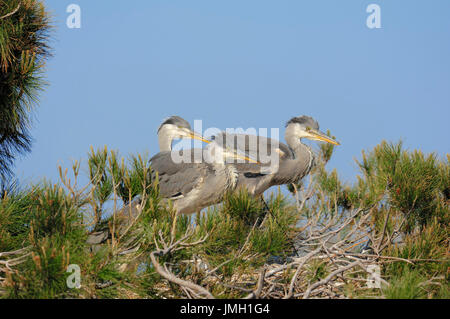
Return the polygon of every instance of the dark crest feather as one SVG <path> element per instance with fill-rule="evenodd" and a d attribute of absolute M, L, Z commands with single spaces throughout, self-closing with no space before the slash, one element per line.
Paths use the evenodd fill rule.
<path fill-rule="evenodd" d="M 291 124 L 295 124 L 295 123 L 299 124 L 303 126 L 307 126 L 313 128 L 311 129 L 319 130 L 319 126 L 318 122 L 311 117 L 303 115 L 303 116 L 298 117 L 294 117 L 289 120 L 286 125 L 286 127 Z"/>
<path fill-rule="evenodd" d="M 158 132 L 159 132 L 162 127 L 167 124 L 170 124 L 175 125 L 181 127 L 187 128 L 187 129 L 191 130 L 191 126 L 190 126 L 189 122 L 178 116 L 171 116 L 165 119 L 164 119 L 160 126 L 159 125 Z"/>

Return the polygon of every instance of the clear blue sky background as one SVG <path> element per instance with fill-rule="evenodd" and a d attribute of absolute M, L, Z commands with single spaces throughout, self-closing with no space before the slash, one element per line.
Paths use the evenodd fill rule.
<path fill-rule="evenodd" d="M 357 171 L 354 159 L 360 157 L 361 149 L 370 149 L 384 139 L 391 141 L 403 139 L 407 148 L 435 152 L 442 156 L 449 151 L 450 85 L 450 0 L 418 1 L 405 0 L 387 1 L 285 0 L 169 1 L 45 0 L 46 5 L 54 20 L 54 57 L 49 61 L 46 74 L 49 85 L 41 97 L 32 132 L 35 141 L 31 153 L 16 162 L 15 172 L 22 183 L 41 181 L 42 177 L 58 182 L 57 166 L 70 167 L 73 159 L 85 160 L 90 146 L 99 147 L 106 145 L 124 155 L 148 151 L 151 155 L 158 151 L 156 131 L 162 119 L 170 115 L 180 115 L 192 123 L 194 119 L 203 119 L 203 127 L 279 127 L 284 135 L 284 124 L 290 117 L 306 114 L 316 118 L 324 131 L 329 128 L 342 144 L 336 151 L 329 167 L 338 169 L 344 179 L 352 181 Z M 66 28 L 66 7 L 72 3 L 80 4 L 82 11 L 82 29 Z M 371 2 L 381 5 L 382 29 L 368 29 L 366 25 L 366 8 Z"/>

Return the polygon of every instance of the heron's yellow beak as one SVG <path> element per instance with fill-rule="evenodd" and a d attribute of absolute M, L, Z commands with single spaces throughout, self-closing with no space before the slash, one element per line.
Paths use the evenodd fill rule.
<path fill-rule="evenodd" d="M 191 131 L 188 133 L 189 138 L 194 139 L 200 140 L 200 141 L 208 143 L 208 144 L 212 142 L 204 138 L 203 137 L 203 136 L 193 131 Z"/>
<path fill-rule="evenodd" d="M 234 154 L 233 158 L 240 159 L 247 161 L 251 163 L 255 163 L 260 164 L 260 162 L 244 155 L 236 154 Z"/>
<path fill-rule="evenodd" d="M 340 143 L 323 133 L 319 131 L 314 130 L 310 130 L 308 133 L 310 134 L 310 138 L 313 139 L 322 141 L 336 145 L 340 145 Z"/>
<path fill-rule="evenodd" d="M 227 147 L 223 150 L 223 154 L 225 158 L 240 159 L 251 163 L 255 163 L 260 164 L 260 162 L 251 158 L 251 157 L 239 153 L 235 150 L 231 149 L 228 147 Z"/>

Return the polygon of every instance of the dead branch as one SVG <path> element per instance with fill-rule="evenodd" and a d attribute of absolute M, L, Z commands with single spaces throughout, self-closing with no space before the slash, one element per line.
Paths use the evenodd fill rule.
<path fill-rule="evenodd" d="M 320 247 L 315 250 L 307 254 L 303 259 L 298 266 L 296 271 L 291 281 L 288 292 L 285 296 L 284 299 L 288 299 L 292 297 L 296 281 L 297 281 L 297 278 L 302 268 L 305 264 L 307 262 L 315 255 L 319 253 L 321 251 L 322 247 Z"/>
<path fill-rule="evenodd" d="M 150 253 L 150 258 L 154 266 L 156 271 L 163 277 L 171 282 L 176 284 L 184 288 L 191 290 L 191 292 L 198 296 L 204 296 L 209 299 L 214 299 L 214 297 L 209 291 L 204 288 L 189 281 L 184 280 L 176 276 L 172 273 L 167 271 L 161 266 L 157 260 L 156 255 L 161 254 L 163 251 L 154 251 Z"/>
<path fill-rule="evenodd" d="M 264 266 L 263 268 L 260 272 L 259 278 L 257 284 L 256 290 L 252 292 L 243 299 L 259 299 L 260 296 L 263 288 L 265 275 L 266 269 Z"/>
<path fill-rule="evenodd" d="M 182 238 L 175 242 L 174 241 L 173 236 L 170 241 L 172 244 L 168 245 L 163 238 L 160 232 L 160 243 L 163 247 L 163 249 L 160 249 L 155 237 L 155 240 L 154 238 L 156 250 L 150 253 L 150 258 L 155 268 L 156 272 L 169 281 L 178 285 L 183 288 L 188 289 L 190 293 L 194 295 L 199 297 L 203 296 L 209 299 L 214 299 L 214 296 L 206 289 L 190 281 L 185 280 L 180 278 L 175 275 L 167 268 L 160 265 L 156 256 L 160 256 L 165 255 L 178 250 L 183 249 L 190 246 L 197 245 L 203 243 L 207 238 L 209 234 L 208 234 L 203 238 L 195 242 L 185 242 L 194 234 L 194 229 L 190 226 L 186 231 L 185 235 Z"/>
<path fill-rule="evenodd" d="M 308 288 L 303 296 L 303 300 L 304 299 L 308 298 L 313 291 L 315 289 L 320 286 L 325 285 L 332 279 L 339 274 L 340 274 L 360 264 L 358 260 L 346 266 L 340 268 L 334 271 L 324 279 L 315 283 L 309 287 Z"/>

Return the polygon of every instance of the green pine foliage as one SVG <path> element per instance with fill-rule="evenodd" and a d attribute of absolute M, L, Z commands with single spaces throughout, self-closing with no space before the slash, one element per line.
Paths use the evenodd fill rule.
<path fill-rule="evenodd" d="M 407 152 L 402 149 L 402 143 L 390 144 L 383 142 L 367 155 L 364 151 L 362 161 L 358 163 L 365 179 L 361 181 L 361 186 L 367 190 L 363 196 L 371 197 L 373 201 L 385 195 L 387 200 L 386 204 L 395 207 L 397 211 L 407 217 L 407 230 L 411 231 L 417 226 L 422 227 L 428 224 L 434 217 L 444 220 L 448 215 L 448 207 L 445 203 L 445 192 L 450 184 L 448 172 L 449 168 L 449 162 L 439 161 L 435 154 L 425 155 L 419 151 Z"/>
<path fill-rule="evenodd" d="M 376 234 L 387 233 L 397 237 L 397 241 L 393 240 L 380 250 L 382 255 L 407 260 L 414 260 L 414 262 L 392 262 L 383 266 L 382 275 L 393 283 L 382 292 L 384 297 L 393 298 L 447 298 L 449 291 L 449 261 L 448 257 L 450 213 L 449 208 L 450 167 L 448 154 L 445 159 L 439 159 L 436 154 L 423 154 L 420 150 L 409 151 L 404 149 L 401 142 L 389 143 L 384 141 L 370 151 L 363 151 L 361 160 L 356 160 L 361 172 L 354 184 L 342 182 L 336 170 L 330 172 L 325 169 L 325 164 L 330 158 L 333 146 L 326 144 L 321 145 L 320 159 L 318 165 L 314 168 L 309 185 L 305 185 L 309 179 L 305 179 L 296 185 L 297 189 L 304 189 L 311 185 L 314 190 L 313 194 L 303 209 L 307 220 L 319 211 L 322 216 L 348 216 L 354 209 L 363 208 L 371 209 L 371 226 Z M 337 238 L 342 239 L 351 225 L 342 229 Z M 295 189 L 291 186 L 289 190 L 295 194 Z M 365 245 L 361 244 L 355 248 L 361 248 Z"/>
<path fill-rule="evenodd" d="M 80 165 L 76 162 L 72 168 L 72 179 L 60 167 L 61 183 L 54 185 L 44 184 L 29 190 L 17 190 L 5 195 L 0 203 L 0 239 L 2 251 L 13 251 L 24 249 L 21 256 L 27 261 L 4 271 L 4 296 L 8 298 L 40 298 L 95 297 L 109 298 L 128 297 L 150 297 L 175 296 L 181 292 L 176 289 L 164 295 L 153 287 L 167 286 L 155 272 L 149 258 L 149 252 L 155 250 L 158 240 L 170 238 L 175 215 L 170 205 L 159 198 L 158 181 L 151 181 L 146 156 L 131 156 L 126 166 L 124 159 L 119 159 L 118 153 L 105 149 L 91 150 L 88 160 L 89 186 L 76 188 Z M 271 255 L 288 255 L 292 250 L 291 241 L 294 233 L 291 228 L 300 214 L 290 207 L 288 201 L 281 193 L 270 198 L 266 205 L 250 196 L 244 190 L 236 194 L 228 194 L 224 205 L 193 216 L 180 216 L 176 217 L 175 238 L 180 239 L 194 224 L 192 242 L 207 236 L 206 241 L 189 249 L 181 249 L 162 260 L 178 265 L 174 272 L 188 278 L 199 276 L 199 268 L 185 261 L 201 258 L 203 264 L 211 269 L 217 267 L 217 274 L 230 278 L 240 271 L 250 273 L 265 262 Z M 65 271 L 70 264 L 78 264 L 82 270 L 83 289 L 69 289 L 66 284 L 69 273 Z M 129 218 L 129 205 L 139 193 L 143 209 L 136 219 Z M 94 232 L 105 232 L 107 238 L 94 248 L 89 244 L 88 235 Z M 227 287 L 220 287 L 218 291 L 225 294 Z M 124 204 L 126 209 L 119 210 Z M 130 254 L 123 252 L 133 250 Z M 231 296 L 239 296 L 232 292 Z"/>
<path fill-rule="evenodd" d="M 29 133 L 32 116 L 32 110 L 37 100 L 38 94 L 45 84 L 42 77 L 45 63 L 50 54 L 48 43 L 50 28 L 49 16 L 40 0 L 3 0 L 0 4 L 0 179 L 5 179 L 11 175 L 11 168 L 16 154 L 30 152 L 31 140 Z"/>
<path fill-rule="evenodd" d="M 329 172 L 324 167 L 333 152 L 328 145 L 321 146 L 319 161 L 311 176 L 295 187 L 312 191 L 302 207 L 293 197 L 283 194 L 280 189 L 265 199 L 255 198 L 242 189 L 226 195 L 222 204 L 191 216 L 176 216 L 171 204 L 159 197 L 158 180 L 152 180 L 147 156 L 131 156 L 127 161 L 106 148 L 90 151 L 87 163 L 88 185 L 78 186 L 81 163 L 75 162 L 70 173 L 60 168 L 60 182 L 56 184 L 43 183 L 26 189 L 15 187 L 4 193 L 0 201 L 0 295 L 7 298 L 178 298 L 187 296 L 180 286 L 169 282 L 156 271 L 149 254 L 181 240 L 183 244 L 168 254 L 157 254 L 157 261 L 178 277 L 206 288 L 217 298 L 238 298 L 246 296 L 255 286 L 260 269 L 276 260 L 286 261 L 297 253 L 296 239 L 304 235 L 304 224 L 319 215 L 319 222 L 328 218 L 343 218 L 355 209 L 364 208 L 370 212 L 370 222 L 375 234 L 399 232 L 401 240 L 396 242 L 384 241 L 379 253 L 398 260 L 382 263 L 382 276 L 391 285 L 377 290 L 364 291 L 347 282 L 343 288 L 348 297 L 427 298 L 445 298 L 449 296 L 448 273 L 448 202 L 448 159 L 440 160 L 436 156 L 403 150 L 402 145 L 383 142 L 369 152 L 364 152 L 360 162 L 361 174 L 354 184 L 342 182 L 336 170 Z M 307 285 L 319 282 L 331 273 L 331 265 L 326 260 L 314 259 L 306 265 L 301 277 Z M 69 288 L 67 267 L 72 264 L 79 265 L 81 270 L 81 288 Z M 288 286 L 296 270 L 288 267 L 277 281 Z M 351 223 L 337 232 L 336 239 L 343 239 L 352 228 Z M 248 282 L 250 286 L 236 289 L 236 282 Z M 362 248 L 363 244 L 350 247 L 356 252 Z"/>

